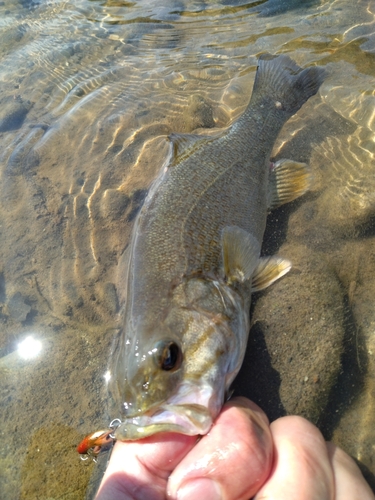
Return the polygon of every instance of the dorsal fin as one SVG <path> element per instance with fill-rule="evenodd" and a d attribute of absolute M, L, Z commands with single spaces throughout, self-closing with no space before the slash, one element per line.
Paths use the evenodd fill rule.
<path fill-rule="evenodd" d="M 187 158 L 194 152 L 205 144 L 213 139 L 213 137 L 195 134 L 171 134 L 169 137 L 173 147 L 172 154 L 172 158 L 169 166 L 173 166 L 179 163 Z"/>

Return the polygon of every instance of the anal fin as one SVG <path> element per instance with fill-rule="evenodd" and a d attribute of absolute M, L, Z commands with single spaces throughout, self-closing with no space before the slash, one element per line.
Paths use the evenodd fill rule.
<path fill-rule="evenodd" d="M 270 173 L 269 180 L 268 202 L 268 206 L 270 210 L 274 209 L 284 204 L 292 201 L 304 194 L 310 189 L 312 182 L 312 173 L 310 168 L 307 164 L 285 159 L 277 161 Z"/>
<path fill-rule="evenodd" d="M 290 261 L 276 256 L 269 257 L 264 257 L 258 260 L 258 264 L 254 272 L 252 280 L 252 292 L 256 292 L 264 289 L 271 285 L 275 281 L 283 276 L 290 270 L 292 266 Z"/>

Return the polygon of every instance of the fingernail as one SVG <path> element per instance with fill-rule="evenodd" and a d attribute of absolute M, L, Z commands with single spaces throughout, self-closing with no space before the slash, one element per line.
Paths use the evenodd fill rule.
<path fill-rule="evenodd" d="M 211 500 L 221 500 L 222 498 L 220 486 L 214 481 L 206 478 L 194 480 L 189 481 L 182 486 L 178 491 L 177 496 L 177 500 L 188 500 L 200 498 L 203 498 Z"/>

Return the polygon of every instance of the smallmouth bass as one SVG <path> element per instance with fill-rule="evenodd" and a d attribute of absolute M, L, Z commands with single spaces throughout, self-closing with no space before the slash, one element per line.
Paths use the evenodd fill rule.
<path fill-rule="evenodd" d="M 118 287 L 127 286 L 122 336 L 114 357 L 109 390 L 121 413 L 122 422 L 114 433 L 115 439 L 134 440 L 164 431 L 195 435 L 207 433 L 221 408 L 227 392 L 243 361 L 249 330 L 249 311 L 252 292 L 267 287 L 291 268 L 290 262 L 279 257 L 259 258 L 268 211 L 303 194 L 309 188 L 310 172 L 307 165 L 284 159 L 270 169 L 270 156 L 276 139 L 283 125 L 312 95 L 316 94 L 325 76 L 324 69 L 317 67 L 301 68 L 286 55 L 274 56 L 264 54 L 259 59 L 251 99 L 247 109 L 226 131 L 215 137 L 200 135 L 171 135 L 172 153 L 169 161 L 150 190 L 135 223 L 131 244 L 126 283 L 119 283 Z"/>

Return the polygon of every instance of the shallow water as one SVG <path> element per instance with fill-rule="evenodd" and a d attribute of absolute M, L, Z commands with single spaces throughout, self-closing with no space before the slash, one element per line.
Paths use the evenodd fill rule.
<path fill-rule="evenodd" d="M 373 305 L 375 286 L 374 216 L 375 212 L 375 88 L 375 10 L 373 2 L 348 0 L 299 2 L 270 0 L 262 2 L 172 2 L 74 1 L 6 1 L 0 2 L 0 185 L 0 353 L 2 444 L 0 452 L 0 481 L 5 499 L 84 499 L 93 464 L 82 465 L 74 448 L 84 434 L 105 427 L 115 415 L 107 415 L 105 378 L 113 342 L 119 332 L 118 304 L 122 289 L 117 271 L 137 213 L 168 152 L 167 134 L 225 127 L 239 115 L 248 102 L 258 55 L 263 52 L 287 53 L 302 66 L 316 63 L 325 66 L 330 74 L 319 92 L 284 128 L 274 149 L 275 158 L 287 157 L 311 163 L 316 181 L 310 194 L 271 215 L 263 252 L 279 253 L 292 260 L 294 267 L 290 274 L 257 298 L 252 309 L 252 334 L 245 365 L 235 385 L 237 392 L 251 396 L 274 418 L 285 413 L 301 413 L 320 425 L 322 431 L 359 460 L 369 481 L 374 484 L 375 315 Z M 18 346 L 29 336 L 41 342 L 41 352 L 32 358 L 33 343 L 26 344 L 26 356 Z"/>

